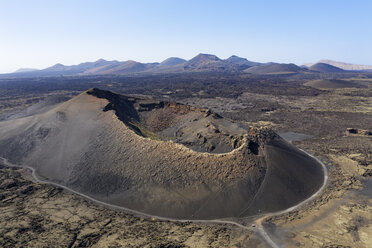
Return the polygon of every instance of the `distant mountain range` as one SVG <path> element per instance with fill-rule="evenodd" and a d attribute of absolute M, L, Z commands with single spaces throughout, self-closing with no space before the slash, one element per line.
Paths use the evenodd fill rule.
<path fill-rule="evenodd" d="M 329 65 L 340 68 L 340 69 L 350 71 L 372 71 L 372 65 L 365 65 L 353 64 L 341 62 L 330 60 L 320 60 L 318 63 L 328 64 Z M 304 66 L 309 67 L 313 66 L 315 64 L 311 63 L 309 63 L 304 65 Z"/>
<path fill-rule="evenodd" d="M 250 61 L 245 58 L 239 57 L 234 55 L 226 59 L 221 59 L 214 55 L 201 53 L 188 61 L 181 58 L 171 57 L 160 63 L 143 63 L 131 60 L 122 62 L 114 60 L 108 61 L 101 59 L 94 62 L 86 62 L 75 65 L 68 66 L 59 64 L 40 70 L 34 69 L 20 69 L 13 73 L 5 74 L 0 75 L 3 77 L 27 77 L 50 76 L 96 75 L 115 75 L 138 74 L 149 73 L 147 74 L 166 73 L 199 72 L 238 72 L 256 74 L 290 74 L 311 72 L 318 73 L 340 73 L 350 71 L 361 71 L 372 72 L 372 66 L 350 64 L 328 60 L 323 60 L 314 64 L 306 64 L 300 67 L 294 64 L 271 63 L 262 63 Z"/>
<path fill-rule="evenodd" d="M 221 71 L 238 72 L 253 66 L 259 66 L 261 63 L 249 61 L 247 59 L 236 56 L 231 56 L 230 58 L 223 60 L 214 55 L 202 53 L 187 61 L 181 58 L 173 57 L 167 59 L 160 63 L 143 63 L 131 60 L 122 62 L 116 61 L 107 61 L 103 59 L 100 59 L 94 62 L 87 62 L 76 65 L 67 66 L 61 64 L 57 64 L 47 68 L 39 70 L 27 70 L 23 69 L 6 75 L 11 76 L 39 76 L 82 75 L 119 75 L 145 73 L 168 73 L 214 71 Z"/>
<path fill-rule="evenodd" d="M 13 73 L 18 73 L 27 72 L 36 71 L 39 69 L 29 68 L 21 68 L 17 70 Z"/>

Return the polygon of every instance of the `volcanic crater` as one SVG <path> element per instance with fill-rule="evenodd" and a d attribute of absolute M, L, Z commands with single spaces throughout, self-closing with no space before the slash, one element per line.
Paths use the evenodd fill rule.
<path fill-rule="evenodd" d="M 273 130 L 249 127 L 229 120 L 212 111 L 178 103 L 123 95 L 95 88 L 87 91 L 45 112 L 30 116 L 0 122 L 0 156 L 6 158 L 13 163 L 28 165 L 36 169 L 37 174 L 41 177 L 58 183 L 102 201 L 153 215 L 179 219 L 213 219 L 231 217 L 241 217 L 285 209 L 294 205 L 309 197 L 320 188 L 323 182 L 323 169 L 314 159 L 282 139 Z"/>

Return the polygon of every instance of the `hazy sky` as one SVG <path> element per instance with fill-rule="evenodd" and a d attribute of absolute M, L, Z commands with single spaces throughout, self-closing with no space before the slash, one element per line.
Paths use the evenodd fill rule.
<path fill-rule="evenodd" d="M 293 0 L 196 0 L 147 0 L 99 0 L 0 0 L 0 72 L 9 72 L 21 68 L 43 68 L 58 63 L 69 65 L 87 61 L 94 61 L 100 58 L 123 61 L 131 59 L 143 62 L 161 61 L 171 56 L 175 56 L 189 59 L 199 53 L 212 53 L 223 59 L 235 54 L 254 61 L 265 62 L 269 61 L 302 63 L 313 62 L 324 58 L 348 62 L 372 65 L 372 0 L 313 0 L 309 1 Z"/>

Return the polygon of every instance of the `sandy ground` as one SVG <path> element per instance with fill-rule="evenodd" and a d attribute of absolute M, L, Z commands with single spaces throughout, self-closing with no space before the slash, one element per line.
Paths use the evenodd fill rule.
<path fill-rule="evenodd" d="M 371 227 L 372 221 L 371 215 L 372 211 L 372 202 L 371 195 L 363 194 L 362 184 L 355 174 L 350 175 L 350 164 L 346 161 L 339 157 L 331 155 L 334 160 L 329 161 L 330 175 L 330 180 L 327 188 L 323 194 L 315 201 L 300 209 L 284 215 L 268 219 L 265 224 L 268 231 L 275 242 L 287 247 L 369 247 L 372 242 L 372 231 Z"/>

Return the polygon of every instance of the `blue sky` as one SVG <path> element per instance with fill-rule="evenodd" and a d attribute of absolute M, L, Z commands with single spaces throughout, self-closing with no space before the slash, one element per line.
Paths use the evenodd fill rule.
<path fill-rule="evenodd" d="M 288 0 L 257 0 L 253 1 L 233 0 L 186 0 L 130 0 L 88 0 L 0 0 L 0 73 L 13 71 L 21 67 L 32 68 L 43 68 L 57 63 L 68 64 L 75 64 L 86 61 L 92 61 L 102 58 L 109 60 L 126 60 L 131 59 L 143 62 L 161 61 L 171 56 L 175 56 L 189 59 L 199 53 L 211 53 L 225 59 L 233 54 L 248 58 L 250 60 L 262 62 L 274 61 L 279 62 L 293 62 L 299 64 L 325 59 L 331 59 L 353 63 L 372 64 L 372 0 L 314 0 L 310 1 Z"/>

